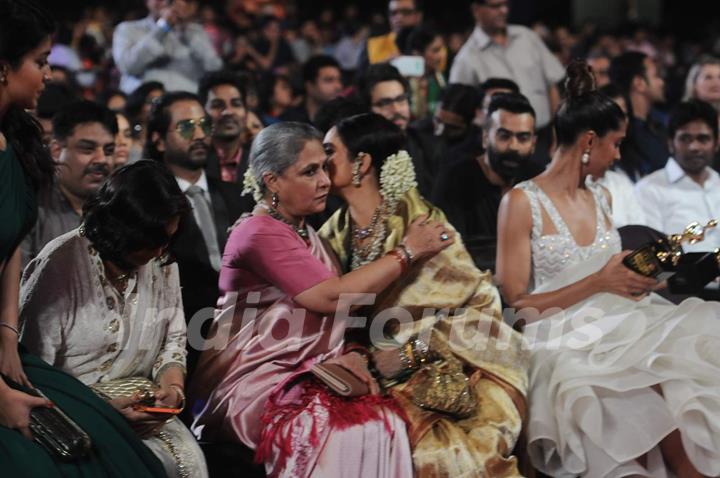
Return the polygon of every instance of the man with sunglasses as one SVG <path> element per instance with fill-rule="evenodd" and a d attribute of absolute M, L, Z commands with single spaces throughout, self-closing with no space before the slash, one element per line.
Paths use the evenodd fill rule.
<path fill-rule="evenodd" d="M 87 198 L 97 191 L 112 170 L 115 139 L 118 129 L 116 115 L 106 107 L 90 101 L 76 101 L 68 104 L 56 113 L 52 120 L 53 135 L 49 145 L 49 150 L 58 167 L 57 181 L 53 186 L 40 192 L 38 200 L 38 220 L 34 228 L 21 244 L 23 266 L 27 265 L 42 249 L 47 243 L 80 225 L 83 206 Z"/>
<path fill-rule="evenodd" d="M 559 95 L 557 84 L 565 75 L 564 69 L 559 61 L 549 50 L 538 35 L 522 25 L 508 25 L 509 0 L 472 0 L 472 13 L 476 22 L 476 26 L 472 34 L 456 56 L 450 74 L 450 82 L 477 86 L 490 78 L 504 78 L 511 79 L 519 85 L 521 93 L 527 97 L 537 114 L 538 145 L 535 160 L 541 163 L 549 162 L 549 150 L 552 143 L 552 129 L 551 124 L 553 113 L 559 103 Z"/>
<path fill-rule="evenodd" d="M 409 85 L 407 81 L 394 66 L 386 63 L 382 63 L 374 65 L 370 65 L 361 78 L 359 84 L 361 99 L 369 110 L 383 116 L 394 123 L 406 133 L 407 139 L 407 149 L 413 160 L 418 184 L 418 189 L 425 198 L 430 196 L 437 171 L 445 155 L 445 147 L 441 141 L 437 141 L 432 132 L 423 130 L 410 123 L 411 116 L 409 98 Z"/>
<path fill-rule="evenodd" d="M 210 318 L 218 297 L 218 281 L 222 255 L 227 238 L 227 230 L 242 213 L 250 209 L 253 205 L 243 201 L 239 185 L 208 177 L 205 170 L 209 156 L 213 130 L 211 121 L 197 95 L 185 92 L 170 92 L 160 98 L 153 107 L 149 117 L 145 157 L 164 163 L 174 175 L 182 191 L 186 194 L 193 208 L 193 213 L 181 224 L 169 250 L 178 262 L 186 320 L 191 321 L 196 314 L 204 319 Z M 189 347 L 188 352 L 188 373 L 192 368 L 200 353 Z M 190 327 L 189 334 L 196 329 Z"/>

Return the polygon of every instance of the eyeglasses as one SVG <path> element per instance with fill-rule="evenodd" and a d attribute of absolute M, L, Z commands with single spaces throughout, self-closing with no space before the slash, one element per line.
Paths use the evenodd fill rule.
<path fill-rule="evenodd" d="M 212 125 L 210 119 L 206 117 L 196 119 L 189 119 L 178 121 L 175 127 L 175 129 L 181 137 L 187 140 L 191 140 L 194 135 L 196 127 L 199 127 L 206 136 L 211 134 L 212 130 Z"/>
<path fill-rule="evenodd" d="M 397 16 L 395 15 L 407 16 L 411 15 L 416 12 L 416 10 L 411 8 L 401 8 L 397 9 L 389 10 L 389 16 Z"/>
<path fill-rule="evenodd" d="M 385 108 L 397 103 L 397 104 L 406 103 L 409 99 L 409 94 L 405 93 L 393 98 L 383 98 L 372 104 L 373 107 L 380 108 Z"/>

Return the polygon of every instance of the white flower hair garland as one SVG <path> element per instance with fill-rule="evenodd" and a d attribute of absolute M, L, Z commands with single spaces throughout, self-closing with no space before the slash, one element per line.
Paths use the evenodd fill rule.
<path fill-rule="evenodd" d="M 253 168 L 249 166 L 244 174 L 242 195 L 246 195 L 251 194 L 256 202 L 259 202 L 263 197 L 260 185 L 259 184 L 256 179 Z"/>
<path fill-rule="evenodd" d="M 387 204 L 392 209 L 397 201 L 403 197 L 410 189 L 417 187 L 416 176 L 412 160 L 407 151 L 402 150 L 397 153 L 387 157 L 382 166 L 380 174 L 380 193 Z"/>

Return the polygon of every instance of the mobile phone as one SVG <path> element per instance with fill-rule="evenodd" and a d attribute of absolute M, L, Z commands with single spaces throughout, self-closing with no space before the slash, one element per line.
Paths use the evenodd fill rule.
<path fill-rule="evenodd" d="M 391 60 L 390 63 L 397 68 L 401 75 L 405 77 L 422 77 L 425 73 L 425 64 L 423 56 L 414 56 L 402 55 Z"/>
<path fill-rule="evenodd" d="M 137 405 L 133 408 L 138 411 L 149 413 L 166 414 L 177 415 L 181 413 L 183 409 L 177 408 L 161 407 L 151 406 Z"/>

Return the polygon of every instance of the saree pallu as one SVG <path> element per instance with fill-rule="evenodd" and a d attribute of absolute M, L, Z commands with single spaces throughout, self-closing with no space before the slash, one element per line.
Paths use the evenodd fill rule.
<path fill-rule="evenodd" d="M 420 407 L 412 399 L 418 389 L 432 388 L 433 384 L 416 372 L 409 380 L 391 388 L 390 392 L 402 407 L 410 422 L 410 436 L 415 472 L 417 477 L 498 477 L 521 476 L 517 468 L 517 459 L 511 454 L 521 432 L 526 406 L 528 354 L 521 335 L 503 322 L 499 295 L 490 274 L 477 269 L 458 235 L 454 244 L 428 261 L 415 265 L 402 277 L 376 298 L 375 304 L 362 309 L 353 315 L 367 317 L 368 327 L 375 317 L 392 308 L 401 308 L 412 316 L 412 320 L 385 332 L 401 344 L 418 335 L 429 341 L 430 349 L 442 357 L 443 361 L 463 370 L 477 399 L 474 414 L 461 418 Z M 409 225 L 419 216 L 428 214 L 430 219 L 445 223 L 448 230 L 452 230 L 442 212 L 427 202 L 413 188 L 399 203 L 394 213 L 387 220 L 388 235 L 383 248 L 388 252 L 400 243 Z M 325 224 L 320 232 L 336 253 L 346 272 L 350 268 L 350 216 L 345 206 Z M 365 345 L 372 345 L 365 329 L 354 339 Z"/>

